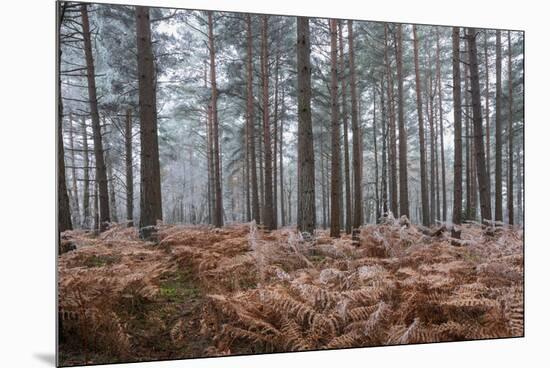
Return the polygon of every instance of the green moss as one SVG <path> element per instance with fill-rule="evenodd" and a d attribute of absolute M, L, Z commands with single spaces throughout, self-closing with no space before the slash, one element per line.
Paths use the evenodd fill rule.
<path fill-rule="evenodd" d="M 120 255 L 92 255 L 84 260 L 83 265 L 89 268 L 96 267 L 101 267 L 112 264 L 117 263 L 120 261 L 121 257 Z"/>
<path fill-rule="evenodd" d="M 165 275 L 160 284 L 160 297 L 167 301 L 176 302 L 184 302 L 190 299 L 197 299 L 200 295 L 200 290 L 194 277 L 189 269 L 181 270 Z"/>

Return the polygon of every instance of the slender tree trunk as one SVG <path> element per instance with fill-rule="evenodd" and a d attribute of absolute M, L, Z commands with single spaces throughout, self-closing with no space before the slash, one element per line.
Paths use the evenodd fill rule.
<path fill-rule="evenodd" d="M 432 98 L 430 100 L 430 110 L 431 118 L 434 124 L 435 132 L 434 140 L 435 160 L 435 179 L 436 207 L 436 217 L 439 222 L 441 219 L 441 211 L 440 194 L 439 187 L 440 189 L 439 176 L 439 157 L 437 147 L 438 149 L 438 127 L 436 119 L 435 111 L 434 107 L 435 93 L 435 88 L 434 86 Z"/>
<path fill-rule="evenodd" d="M 374 180 L 375 188 L 375 201 L 376 205 L 375 212 L 375 221 L 377 224 L 381 216 L 380 209 L 379 184 L 378 186 L 379 178 L 378 153 L 377 144 L 377 135 L 376 112 L 376 96 L 377 98 L 376 89 L 376 84 L 373 84 L 373 140 L 374 152 L 375 174 L 375 182 Z"/>
<path fill-rule="evenodd" d="M 344 134 L 343 132 L 344 162 L 344 178 L 345 200 L 345 230 L 349 235 L 351 232 L 352 213 L 351 202 L 350 164 L 349 153 L 348 126 L 348 119 L 346 87 L 345 71 L 344 50 L 343 33 L 341 21 L 338 21 L 339 54 L 341 88 L 342 104 L 342 118 Z"/>
<path fill-rule="evenodd" d="M 387 176 L 387 125 L 388 127 L 386 107 L 384 93 L 384 79 L 382 79 L 381 84 L 381 93 L 380 97 L 381 101 L 382 121 L 382 179 L 381 184 L 382 212 L 383 216 L 386 216 L 388 211 L 388 199 Z"/>
<path fill-rule="evenodd" d="M 213 135 L 213 146 L 214 176 L 214 182 L 215 186 L 214 191 L 215 198 L 214 219 L 213 223 L 215 227 L 223 227 L 223 204 L 221 184 L 222 179 L 221 166 L 221 157 L 219 141 L 219 127 L 217 105 L 217 93 L 218 95 L 216 76 L 216 56 L 214 40 L 212 12 L 208 11 L 208 34 L 210 61 L 211 102 Z"/>
<path fill-rule="evenodd" d="M 331 220 L 330 237 L 340 237 L 340 220 L 341 180 L 340 157 L 341 148 L 340 139 L 340 125 L 338 99 L 338 57 L 337 34 L 337 21 L 333 19 L 329 20 L 331 52 L 331 143 Z"/>
<path fill-rule="evenodd" d="M 298 84 L 298 185 L 297 200 L 298 204 L 297 217 L 298 230 L 313 233 L 315 226 L 315 183 L 314 160 L 313 140 L 311 110 L 311 65 L 310 56 L 311 50 L 310 41 L 309 18 L 301 17 L 297 17 L 297 62 Z"/>
<path fill-rule="evenodd" d="M 422 109 L 423 104 L 422 103 L 421 80 L 418 56 L 418 45 L 417 28 L 413 24 L 414 50 L 415 76 L 417 100 L 417 111 L 419 127 L 420 160 L 421 193 L 422 215 L 422 222 L 424 226 L 429 226 L 430 224 L 429 202 L 428 197 L 428 188 L 426 168 L 426 159 L 425 140 L 424 125 Z"/>
<path fill-rule="evenodd" d="M 285 106 L 285 93 L 284 85 L 282 89 L 281 104 L 280 129 L 279 130 L 279 166 L 280 188 L 280 198 L 281 220 L 281 226 L 285 226 L 286 224 L 285 204 L 284 191 L 284 181 L 283 158 L 283 134 L 284 128 Z"/>
<path fill-rule="evenodd" d="M 445 223 L 447 220 L 447 202 L 446 179 L 445 154 L 444 143 L 444 136 L 443 113 L 442 91 L 441 68 L 440 42 L 439 31 L 439 27 L 436 27 L 436 36 L 437 40 L 436 49 L 436 65 L 438 89 L 439 115 L 439 127 L 441 155 L 441 176 L 442 198 L 442 219 Z"/>
<path fill-rule="evenodd" d="M 249 142 L 248 140 L 250 156 L 252 196 L 251 200 L 252 206 L 252 216 L 257 223 L 260 224 L 260 214 L 258 192 L 258 185 L 256 159 L 255 139 L 255 117 L 254 108 L 253 85 L 253 74 L 252 51 L 252 41 L 251 18 L 250 14 L 247 14 L 246 20 L 247 26 L 247 120 L 249 136 Z"/>
<path fill-rule="evenodd" d="M 452 35 L 453 55 L 453 98 L 454 120 L 454 181 L 453 214 L 453 224 L 458 225 L 462 222 L 462 135 L 462 113 L 460 61 L 460 29 L 457 27 L 453 27 Z M 460 238 L 460 232 L 452 230 L 452 236 L 456 238 Z"/>
<path fill-rule="evenodd" d="M 99 202 L 98 185 L 97 181 L 94 181 L 94 198 L 93 196 L 94 202 L 94 224 L 93 228 L 96 233 L 100 231 L 100 211 Z"/>
<path fill-rule="evenodd" d="M 90 184 L 89 167 L 90 163 L 89 156 L 88 139 L 87 126 L 85 117 L 82 117 L 82 134 L 83 156 L 83 213 L 82 226 L 85 228 L 89 228 L 90 224 L 89 222 L 90 218 Z"/>
<path fill-rule="evenodd" d="M 402 62 L 403 58 L 402 43 L 402 25 L 397 23 L 396 48 L 397 69 L 398 89 L 398 114 L 399 136 L 399 192 L 400 216 L 410 217 L 409 210 L 408 188 L 407 155 L 407 135 L 404 118 L 404 102 L 403 79 Z"/>
<path fill-rule="evenodd" d="M 278 199 L 277 195 L 278 187 L 277 161 L 278 141 L 278 123 L 279 115 L 278 117 L 279 91 L 279 51 L 277 46 L 275 68 L 274 108 L 273 127 L 273 195 L 273 227 L 276 228 L 278 227 Z"/>
<path fill-rule="evenodd" d="M 264 165 L 264 160 L 263 137 L 263 124 L 262 120 L 263 118 L 259 111 L 262 110 L 258 108 L 258 114 L 257 121 L 258 125 L 257 128 L 260 133 L 257 140 L 259 161 L 259 171 L 260 175 L 259 180 L 259 197 L 260 201 L 259 205 L 260 209 L 260 222 L 264 224 L 265 200 L 265 189 L 264 172 L 265 174 Z"/>
<path fill-rule="evenodd" d="M 107 177 L 102 140 L 101 129 L 97 100 L 95 78 L 95 70 L 92 50 L 91 35 L 89 25 L 88 13 L 86 4 L 82 4 L 81 8 L 82 26 L 84 43 L 84 47 L 87 69 L 88 93 L 92 122 L 94 147 L 94 151 L 96 170 L 96 181 L 98 185 L 99 197 L 100 225 L 99 232 L 106 230 L 110 221 L 109 201 Z"/>
<path fill-rule="evenodd" d="M 490 196 L 487 184 L 488 180 L 484 150 L 483 133 L 483 126 L 482 122 L 478 68 L 476 38 L 476 29 L 470 27 L 468 31 L 469 57 L 470 77 L 471 77 L 472 97 L 473 120 L 474 126 L 474 142 L 476 158 L 477 174 L 482 222 L 491 219 L 491 215 Z"/>
<path fill-rule="evenodd" d="M 73 224 L 77 224 L 81 223 L 80 216 L 80 212 L 79 197 L 77 181 L 76 166 L 75 152 L 74 137 L 74 128 L 72 114 L 69 114 L 69 129 L 70 149 L 71 163 L 72 167 L 71 170 L 72 188 L 73 208 L 73 212 L 72 210 L 74 220 L 72 222 Z"/>
<path fill-rule="evenodd" d="M 521 157 L 520 145 L 518 144 L 516 147 L 516 158 L 517 156 L 516 171 L 517 192 L 516 196 L 517 204 L 517 212 L 516 210 L 517 218 L 517 224 L 523 224 L 523 194 L 522 189 L 523 185 L 522 166 L 523 168 Z"/>
<path fill-rule="evenodd" d="M 141 159 L 141 168 L 140 173 L 141 179 L 140 202 L 140 220 L 141 236 L 146 239 L 152 237 L 153 233 L 146 228 L 156 225 L 157 221 L 162 219 L 162 208 L 158 141 L 156 99 L 156 80 L 151 39 L 151 30 L 149 8 L 138 6 L 136 10 L 136 19 L 138 62 L 139 88 Z"/>
<path fill-rule="evenodd" d="M 501 68 L 502 70 L 501 41 L 501 34 L 500 30 L 496 30 L 496 89 L 495 132 L 495 221 L 503 221 L 502 208 L 502 119 L 501 117 L 502 103 Z"/>
<path fill-rule="evenodd" d="M 472 202 L 472 191 L 476 189 L 472 189 L 471 166 L 471 137 L 472 133 L 470 128 L 471 124 L 471 115 L 470 110 L 471 100 L 470 96 L 471 96 L 469 84 L 470 80 L 469 67 L 464 67 L 464 83 L 465 91 L 464 95 L 465 113 L 464 126 L 465 124 L 465 136 L 464 153 L 466 164 L 465 170 L 466 192 L 466 206 L 465 211 L 467 220 L 473 220 L 475 216 L 475 210 L 474 205 Z M 469 57 L 466 51 L 465 60 L 467 66 L 469 62 Z M 466 43 L 466 50 L 468 47 Z"/>
<path fill-rule="evenodd" d="M 355 51 L 353 27 L 353 21 L 349 20 L 347 24 L 348 28 L 349 63 L 349 64 L 351 99 L 351 114 L 353 138 L 353 144 L 352 161 L 354 176 L 353 190 L 354 194 L 354 202 L 353 221 L 352 225 L 353 229 L 358 229 L 362 223 L 362 186 L 361 133 L 359 119 L 356 76 L 355 63 Z"/>
<path fill-rule="evenodd" d="M 132 111 L 129 107 L 126 112 L 125 129 L 125 152 L 126 174 L 126 216 L 127 226 L 130 227 L 134 226 L 133 217 L 134 206 L 133 201 L 134 195 L 133 180 L 133 157 L 132 148 L 133 144 L 132 139 L 133 134 L 132 131 Z"/>
<path fill-rule="evenodd" d="M 511 34 L 512 32 L 508 31 L 508 177 L 507 194 L 508 216 L 508 224 L 514 224 L 514 213 L 513 190 L 513 118 L 513 87 L 512 64 Z"/>
<path fill-rule="evenodd" d="M 116 208 L 116 197 L 114 181 L 113 168 L 112 147 L 112 143 L 110 137 L 111 132 L 105 135 L 105 144 L 107 148 L 105 152 L 105 159 L 106 163 L 108 184 L 109 192 L 109 199 L 110 217 L 113 222 L 117 223 L 118 221 L 117 213 Z M 103 116 L 103 126 L 106 127 L 107 125 L 106 118 L 107 117 Z"/>
<path fill-rule="evenodd" d="M 67 230 L 72 230 L 72 226 L 70 204 L 66 185 L 65 164 L 64 144 L 62 128 L 63 130 L 63 108 L 62 97 L 61 78 L 60 74 L 61 70 L 61 61 L 62 53 L 59 38 L 58 40 L 58 48 L 57 73 L 58 77 L 57 94 L 58 101 L 57 112 L 57 175 L 57 189 L 58 211 L 57 215 L 58 227 L 58 244 L 59 242 L 59 234 Z M 64 3 L 59 3 L 57 10 L 58 22 L 58 35 L 60 31 L 67 5 Z"/>
<path fill-rule="evenodd" d="M 427 96 L 428 102 L 426 105 L 426 110 L 428 118 L 429 123 L 430 137 L 430 224 L 434 224 L 436 219 L 436 174 L 435 167 L 436 169 L 435 148 L 435 134 L 433 114 L 432 115 L 433 109 L 431 109 L 433 96 L 432 95 L 432 80 L 430 75 L 428 79 L 429 81 L 427 88 Z"/>
<path fill-rule="evenodd" d="M 326 196 L 325 175 L 325 169 L 324 158 L 323 154 L 320 155 L 321 173 L 321 192 L 322 214 L 322 228 L 326 230 L 327 224 L 327 201 Z"/>
<path fill-rule="evenodd" d="M 275 229 L 275 225 L 273 217 L 274 208 L 273 203 L 273 181 L 272 162 L 271 127 L 269 109 L 269 82 L 268 59 L 268 16 L 262 16 L 261 41 L 261 63 L 262 85 L 262 100 L 263 118 L 264 162 L 264 210 L 263 223 L 268 231 Z"/>
<path fill-rule="evenodd" d="M 485 70 L 485 124 L 486 132 L 485 136 L 486 140 L 486 145 L 487 167 L 489 180 L 488 181 L 488 186 L 490 194 L 491 192 L 491 160 L 490 131 L 490 120 L 489 97 L 489 72 L 488 49 L 488 32 L 486 29 L 484 32 L 484 48 Z"/>
<path fill-rule="evenodd" d="M 388 53 L 389 46 L 388 43 L 388 25 L 385 24 L 384 32 L 385 40 L 384 54 L 386 69 L 386 73 L 388 86 L 387 91 L 387 95 L 389 107 L 389 165 L 390 171 L 389 179 L 390 187 L 389 185 L 390 200 L 390 209 L 395 217 L 398 213 L 397 167 L 396 131 L 395 118 L 396 114 L 395 113 L 392 75 Z"/>

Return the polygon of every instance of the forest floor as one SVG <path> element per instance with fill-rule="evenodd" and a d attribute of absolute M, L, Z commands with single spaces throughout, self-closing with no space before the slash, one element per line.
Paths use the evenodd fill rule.
<path fill-rule="evenodd" d="M 174 359 L 237 354 L 369 346 L 523 336 L 523 228 L 503 226 L 487 230 L 476 224 L 462 225 L 462 242 L 453 242 L 448 232 L 424 228 L 389 219 L 385 224 L 362 226 L 357 243 L 346 234 L 339 239 L 329 238 L 328 231 L 318 230 L 312 240 L 306 239 L 289 227 L 266 233 L 259 230 L 254 223 L 233 225 L 218 229 L 202 226 L 160 225 L 157 244 L 141 241 L 135 229 L 116 225 L 98 236 L 81 230 L 62 233 L 62 243 L 76 244 L 76 249 L 59 256 L 60 364 L 65 366 L 98 363 Z"/>

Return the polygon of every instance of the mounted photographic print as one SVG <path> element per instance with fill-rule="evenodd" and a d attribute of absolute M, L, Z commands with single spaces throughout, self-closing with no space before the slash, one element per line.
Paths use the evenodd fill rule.
<path fill-rule="evenodd" d="M 58 201 L 57 298 L 58 366 L 147 361 L 517 337 L 524 336 L 524 35 L 523 31 L 274 15 L 72 2 L 57 2 L 57 197 Z"/>

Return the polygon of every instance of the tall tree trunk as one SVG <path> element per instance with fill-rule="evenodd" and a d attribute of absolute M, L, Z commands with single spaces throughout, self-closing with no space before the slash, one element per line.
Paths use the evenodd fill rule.
<path fill-rule="evenodd" d="M 471 82 L 472 96 L 473 121 L 474 127 L 474 141 L 476 160 L 478 184 L 482 222 L 491 219 L 491 215 L 490 196 L 487 184 L 488 180 L 484 150 L 482 117 L 481 112 L 481 103 L 479 83 L 476 36 L 476 29 L 470 27 L 468 31 L 469 57 L 469 62 Z"/>
<path fill-rule="evenodd" d="M 76 166 L 75 150 L 74 139 L 74 128 L 72 114 L 69 114 L 69 128 L 70 148 L 71 164 L 72 166 L 71 171 L 72 187 L 73 209 L 73 219 L 74 219 L 72 223 L 77 224 L 81 223 L 80 216 L 80 212 L 79 197 L 77 181 Z"/>
<path fill-rule="evenodd" d="M 96 180 L 98 185 L 100 221 L 99 231 L 101 232 L 107 229 L 110 220 L 109 201 L 107 175 L 102 140 L 101 129 L 96 92 L 94 60 L 92 51 L 91 36 L 89 24 L 88 13 L 86 4 L 82 4 L 81 8 L 82 26 L 84 43 L 84 47 L 87 69 L 88 93 L 92 122 L 94 149 L 96 172 Z"/>
<path fill-rule="evenodd" d="M 133 216 L 134 206 L 133 201 L 134 195 L 133 180 L 133 155 L 132 148 L 133 144 L 132 139 L 133 135 L 132 130 L 132 111 L 129 107 L 126 112 L 125 127 L 125 152 L 126 174 L 126 218 L 127 226 L 130 227 L 134 226 Z"/>
<path fill-rule="evenodd" d="M 213 162 L 212 155 L 213 157 L 212 140 L 212 127 L 211 114 L 210 101 L 207 101 L 205 108 L 205 141 L 206 149 L 205 147 L 207 162 L 207 199 L 208 223 L 211 224 L 213 223 L 213 205 L 214 201 L 213 196 L 214 181 L 213 170 Z M 208 62 L 205 58 L 204 63 L 204 89 L 207 90 L 208 88 Z"/>
<path fill-rule="evenodd" d="M 424 123 L 422 109 L 422 102 L 421 82 L 418 55 L 418 45 L 417 28 L 413 24 L 414 50 L 415 76 L 417 100 L 417 111 L 419 127 L 420 160 L 421 191 L 422 217 L 422 222 L 424 226 L 429 226 L 430 224 L 429 202 L 428 197 L 428 188 L 426 166 L 426 155 L 425 142 Z"/>
<path fill-rule="evenodd" d="M 457 27 L 453 27 L 452 34 L 453 56 L 452 67 L 453 65 L 453 98 L 454 120 L 454 176 L 453 219 L 453 224 L 459 225 L 462 221 L 462 113 L 460 59 L 460 29 Z M 460 237 L 460 233 L 454 230 L 451 234 L 455 237 Z"/>
<path fill-rule="evenodd" d="M 331 218 L 330 237 L 340 237 L 340 220 L 341 180 L 340 157 L 341 148 L 340 139 L 340 128 L 338 98 L 338 57 L 337 34 L 337 21 L 333 19 L 329 20 L 331 52 L 331 143 Z"/>
<path fill-rule="evenodd" d="M 343 143 L 344 150 L 344 178 L 345 200 L 345 230 L 349 235 L 351 232 L 352 212 L 351 201 L 350 165 L 348 131 L 348 119 L 346 87 L 345 71 L 344 50 L 343 33 L 341 21 L 338 21 L 339 52 L 340 74 L 341 85 L 342 107 L 343 136 L 344 144 Z"/>
<path fill-rule="evenodd" d="M 116 194 L 114 182 L 113 168 L 112 147 L 112 142 L 110 138 L 109 139 L 111 133 L 105 134 L 105 144 L 107 148 L 105 152 L 105 157 L 106 163 L 109 194 L 110 219 L 117 224 L 118 220 L 116 206 Z M 103 116 L 103 126 L 106 127 L 107 125 L 105 116 Z"/>
<path fill-rule="evenodd" d="M 389 156 L 388 154 L 390 172 L 389 177 L 390 208 L 394 216 L 397 216 L 398 212 L 397 168 L 396 130 L 394 97 L 393 88 L 393 82 L 392 75 L 388 53 L 389 46 L 388 43 L 388 25 L 385 23 L 384 30 L 385 43 L 384 52 L 384 56 L 386 68 L 387 84 L 388 82 L 387 94 L 389 109 Z"/>
<path fill-rule="evenodd" d="M 72 229 L 70 205 L 66 184 L 65 165 L 64 143 L 62 130 L 63 126 L 63 108 L 62 97 L 61 78 L 60 74 L 61 70 L 61 61 L 62 53 L 59 38 L 58 41 L 58 48 L 59 50 L 57 64 L 57 72 L 58 77 L 57 94 L 58 101 L 57 112 L 57 171 L 58 169 L 57 182 L 58 211 L 57 215 L 59 236 L 61 232 Z M 59 3 L 57 10 L 58 22 L 58 34 L 62 24 L 67 5 L 64 3 Z"/>
<path fill-rule="evenodd" d="M 260 224 L 260 214 L 258 192 L 258 185 L 256 159 L 255 139 L 255 117 L 254 108 L 253 85 L 253 74 L 252 51 L 252 41 L 251 18 L 250 14 L 247 14 L 246 22 L 247 24 L 247 120 L 249 136 L 249 148 L 250 156 L 252 196 L 251 202 L 252 204 L 252 215 L 256 223 Z"/>
<path fill-rule="evenodd" d="M 382 208 L 382 212 L 383 216 L 386 216 L 388 211 L 388 199 L 387 176 L 387 125 L 388 127 L 386 107 L 384 93 L 384 79 L 382 79 L 381 84 L 381 93 L 380 97 L 381 101 L 382 121 L 382 175 L 381 188 Z"/>
<path fill-rule="evenodd" d="M 278 187 L 277 167 L 278 135 L 278 123 L 279 115 L 278 117 L 279 91 L 279 50 L 277 45 L 275 68 L 275 77 L 274 100 L 273 135 L 273 194 L 273 227 L 276 228 L 278 227 L 278 199 L 277 195 Z"/>
<path fill-rule="evenodd" d="M 311 110 L 311 65 L 310 56 L 311 50 L 310 41 L 309 18 L 301 17 L 297 17 L 297 62 L 298 84 L 298 186 L 297 199 L 298 203 L 297 218 L 298 229 L 313 234 L 315 227 L 315 183 L 314 160 L 313 140 Z"/>
<path fill-rule="evenodd" d="M 85 228 L 89 228 L 90 224 L 89 222 L 90 218 L 90 183 L 89 168 L 90 164 L 89 155 L 88 136 L 87 129 L 86 118 L 82 116 L 82 128 L 83 162 L 83 213 L 82 226 Z"/>
<path fill-rule="evenodd" d="M 398 89 L 398 114 L 399 136 L 399 204 L 400 216 L 405 216 L 410 219 L 409 208 L 408 190 L 407 155 L 407 135 L 404 118 L 404 102 L 403 79 L 402 62 L 403 58 L 402 31 L 402 25 L 397 23 L 396 48 L 397 69 Z"/>
<path fill-rule="evenodd" d="M 375 221 L 377 224 L 381 216 L 380 209 L 379 184 L 378 186 L 379 178 L 378 153 L 377 144 L 377 135 L 376 112 L 376 84 L 373 84 L 373 143 L 374 149 L 375 177 L 375 182 L 374 180 L 375 188 L 375 201 L 376 205 L 375 212 Z"/>
<path fill-rule="evenodd" d="M 322 228 L 326 230 L 327 224 L 327 201 L 326 194 L 325 175 L 325 171 L 324 156 L 321 152 L 320 158 L 321 170 L 321 193 L 322 215 Z"/>
<path fill-rule="evenodd" d="M 471 150 L 470 146 L 472 133 L 470 128 L 471 124 L 471 115 L 470 110 L 471 100 L 471 96 L 469 84 L 470 80 L 469 67 L 464 67 L 464 83 L 465 91 L 464 95 L 465 115 L 464 123 L 465 129 L 464 158 L 466 162 L 465 169 L 466 173 L 465 178 L 466 189 L 465 193 L 466 197 L 466 205 L 465 210 L 467 219 L 472 221 L 475 217 L 475 210 L 474 203 L 472 203 L 472 191 L 475 190 L 472 186 L 471 169 Z M 465 62 L 467 66 L 469 62 L 469 55 L 466 51 L 465 58 Z M 465 44 L 466 50 L 468 47 L 467 42 Z"/>
<path fill-rule="evenodd" d="M 273 217 L 273 181 L 272 162 L 271 127 L 269 109 L 269 82 L 268 59 L 268 16 L 262 16 L 261 41 L 261 63 L 262 85 L 262 98 L 263 120 L 264 160 L 264 214 L 263 223 L 268 231 L 276 228 Z"/>
<path fill-rule="evenodd" d="M 151 39 L 151 29 L 149 11 L 148 7 L 136 6 L 137 53 L 139 84 L 139 103 L 141 154 L 141 166 L 140 175 L 141 179 L 140 200 L 140 220 L 141 236 L 147 239 L 154 235 L 150 230 L 145 228 L 156 225 L 157 220 L 162 220 L 162 209 L 159 154 L 158 144 L 156 93 L 156 80 Z"/>
<path fill-rule="evenodd" d="M 486 131 L 485 135 L 486 141 L 486 145 L 487 167 L 489 180 L 488 181 L 488 186 L 490 194 L 491 192 L 491 160 L 490 131 L 490 120 L 489 97 L 489 72 L 488 49 L 488 32 L 486 29 L 484 32 L 484 48 L 485 70 L 485 124 Z"/>
<path fill-rule="evenodd" d="M 285 93 L 284 85 L 282 89 L 281 104 L 280 129 L 279 130 L 279 166 L 280 188 L 280 198 L 281 220 L 281 226 L 285 226 L 286 224 L 285 204 L 284 191 L 284 181 L 283 158 L 283 134 L 284 128 L 285 106 Z"/>
<path fill-rule="evenodd" d="M 433 99 L 432 90 L 432 85 L 431 70 L 428 78 L 429 82 L 427 84 L 427 96 L 428 102 L 426 105 L 426 110 L 429 124 L 430 136 L 430 224 L 434 224 L 436 219 L 436 174 L 435 167 L 436 169 L 435 148 L 435 134 L 433 114 L 433 109 L 429 109 L 432 104 Z"/>
<path fill-rule="evenodd" d="M 353 185 L 354 199 L 353 223 L 352 224 L 353 229 L 358 229 L 362 223 L 362 161 L 361 156 L 362 152 L 361 147 L 361 131 L 359 121 L 357 90 L 355 63 L 355 51 L 353 27 L 353 21 L 348 20 L 348 36 L 349 58 L 350 87 L 351 93 L 351 113 L 353 140 L 352 162 L 354 175 L 353 176 L 354 181 Z"/>
<path fill-rule="evenodd" d="M 93 196 L 94 204 L 94 222 L 93 229 L 96 233 L 100 231 L 100 211 L 99 202 L 98 185 L 97 181 L 94 181 L 94 198 Z"/>
<path fill-rule="evenodd" d="M 216 57 L 214 41 L 212 12 L 208 11 L 208 38 L 210 61 L 210 72 L 211 98 L 213 145 L 214 177 L 214 182 L 215 186 L 214 191 L 215 198 L 214 219 L 213 223 L 215 227 L 223 227 L 223 204 L 221 184 L 222 179 L 221 166 L 221 157 L 219 141 L 219 127 L 217 105 L 217 93 L 218 95 L 216 76 Z"/>
<path fill-rule="evenodd" d="M 501 69 L 502 69 L 501 42 L 501 34 L 500 30 L 496 30 L 496 88 L 495 133 L 495 221 L 503 221 L 502 208 L 502 116 L 501 118 L 502 102 Z"/>
<path fill-rule="evenodd" d="M 508 217 L 508 224 L 514 224 L 514 214 L 513 191 L 513 119 L 513 91 L 512 60 L 511 37 L 511 32 L 508 30 L 508 176 L 507 195 Z"/>
<path fill-rule="evenodd" d="M 517 156 L 516 171 L 517 192 L 516 196 L 517 204 L 517 212 L 516 210 L 517 218 L 517 224 L 523 224 L 523 194 L 522 189 L 523 185 L 522 166 L 523 168 L 521 157 L 520 145 L 518 144 L 516 147 L 516 158 Z"/>
<path fill-rule="evenodd" d="M 441 66 L 439 27 L 436 27 L 436 37 L 437 41 L 436 48 L 436 68 L 438 88 L 439 117 L 439 127 L 441 155 L 441 176 L 442 198 L 442 220 L 446 223 L 447 217 L 447 202 L 446 179 L 445 154 L 444 143 L 443 109 L 442 94 Z"/>

